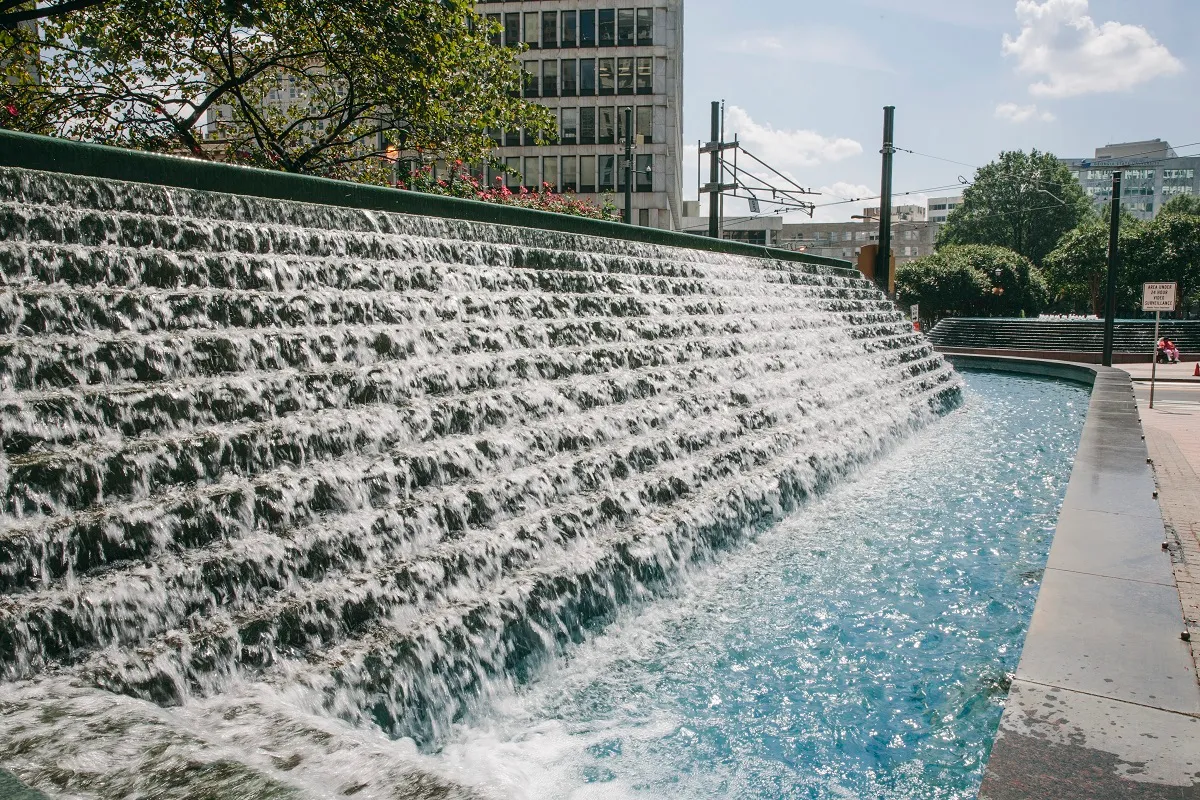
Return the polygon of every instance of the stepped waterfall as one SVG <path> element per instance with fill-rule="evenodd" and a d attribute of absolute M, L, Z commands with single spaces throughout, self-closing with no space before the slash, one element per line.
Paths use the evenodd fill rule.
<path fill-rule="evenodd" d="M 625 606 L 653 601 L 684 575 L 775 520 L 961 402 L 960 379 L 871 283 L 849 270 L 548 231 L 281 201 L 5 168 L 0 177 L 0 761 L 30 783 L 78 796 L 150 795 L 142 781 L 159 780 L 160 796 L 186 796 L 187 779 L 239 786 L 243 796 L 307 796 L 298 775 L 340 770 L 338 756 L 404 742 L 412 760 L 437 748 L 452 724 L 483 707 L 496 686 L 535 679 L 539 667 L 600 630 Z M 263 742 L 306 737 L 324 752 L 298 768 Z M 392 769 L 363 756 L 356 769 L 380 776 Z"/>

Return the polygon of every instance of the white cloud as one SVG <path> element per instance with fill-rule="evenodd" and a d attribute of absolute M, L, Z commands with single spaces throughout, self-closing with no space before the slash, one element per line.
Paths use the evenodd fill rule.
<path fill-rule="evenodd" d="M 1023 29 L 1017 37 L 1003 36 L 1003 53 L 1016 57 L 1018 72 L 1041 78 L 1028 87 L 1035 96 L 1064 97 L 1097 92 L 1123 91 L 1160 76 L 1176 74 L 1183 71 L 1183 64 L 1143 27 L 1111 21 L 1097 25 L 1088 14 L 1088 0 L 1017 0 L 1015 13 Z"/>
<path fill-rule="evenodd" d="M 995 110 L 995 118 L 1019 124 L 1035 119 L 1045 122 L 1051 122 L 1055 120 L 1055 116 L 1051 112 L 1045 111 L 1039 112 L 1038 107 L 1034 104 L 1023 106 L 1011 102 L 999 104 Z"/>
<path fill-rule="evenodd" d="M 731 140 L 736 133 L 748 151 L 780 171 L 792 170 L 840 160 L 861 154 L 864 148 L 858 141 L 844 137 L 827 137 L 811 130 L 799 129 L 777 129 L 768 124 L 756 122 L 744 109 L 737 106 L 728 106 L 726 120 L 726 139 Z"/>

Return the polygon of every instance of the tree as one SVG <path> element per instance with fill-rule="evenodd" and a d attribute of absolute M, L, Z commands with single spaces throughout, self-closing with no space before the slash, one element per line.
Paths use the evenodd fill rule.
<path fill-rule="evenodd" d="M 922 320 L 929 324 L 948 316 L 970 316 L 978 313 L 983 299 L 990 287 L 986 278 L 982 273 L 961 262 L 949 262 L 938 252 L 898 266 L 896 272 L 896 298 L 902 305 L 919 304 Z"/>
<path fill-rule="evenodd" d="M 1103 315 L 1103 295 L 1107 273 L 1108 223 L 1097 218 L 1087 221 L 1063 235 L 1057 246 L 1043 261 L 1044 273 L 1054 301 L 1070 304 L 1071 310 L 1076 310 L 1078 304 L 1083 304 L 1094 314 Z"/>
<path fill-rule="evenodd" d="M 923 317 L 931 323 L 944 316 L 980 315 L 999 316 L 1036 315 L 1045 304 L 1047 297 L 1046 284 L 1039 270 L 1024 256 L 1002 247 L 983 245 L 945 246 L 932 255 L 915 260 L 898 268 L 896 278 L 898 299 L 903 303 L 920 303 Z"/>
<path fill-rule="evenodd" d="M 21 23 L 32 22 L 43 19 L 59 17 L 83 9 L 103 4 L 108 0 L 63 0 L 39 5 L 28 0 L 0 0 L 0 28 L 12 29 Z"/>
<path fill-rule="evenodd" d="M 951 212 L 938 234 L 938 245 L 986 244 L 1004 247 L 1022 255 L 1039 265 L 1063 235 L 1092 214 L 1090 203 L 1072 172 L 1053 155 L 1034 150 L 1027 154 L 1022 151 L 1003 152 L 997 160 L 977 170 L 973 182 L 964 192 L 962 203 Z"/>
<path fill-rule="evenodd" d="M 1173 281 L 1179 284 L 1184 310 L 1194 304 L 1200 294 L 1200 213 L 1178 213 L 1183 204 L 1173 206 L 1168 202 L 1148 227 L 1148 253 L 1142 258 L 1139 284 L 1146 281 Z M 1137 295 L 1140 300 L 1141 293 L 1139 285 Z"/>
<path fill-rule="evenodd" d="M 1125 314 L 1139 311 L 1143 283 L 1151 281 L 1173 281 L 1179 283 L 1184 298 L 1190 298 L 1200 290 L 1200 215 L 1180 212 L 1188 205 L 1167 203 L 1152 222 L 1144 222 L 1127 213 L 1122 216 L 1119 239 L 1119 266 L 1117 284 L 1117 309 Z M 1045 272 L 1054 300 L 1072 305 L 1085 304 L 1096 316 L 1104 313 L 1104 290 L 1107 282 L 1109 227 L 1107 218 L 1098 218 L 1086 222 L 1066 234 L 1045 260 Z"/>
<path fill-rule="evenodd" d="M 1195 216 L 1200 216 L 1200 197 L 1193 195 L 1176 195 L 1166 202 L 1160 209 L 1159 214 L 1183 214 Z"/>
<path fill-rule="evenodd" d="M 233 161 L 289 171 L 380 182 L 390 179 L 390 165 L 380 158 L 401 148 L 449 158 L 480 161 L 492 149 L 488 128 L 521 128 L 536 136 L 549 136 L 554 126 L 548 110 L 513 96 L 521 75 L 513 51 L 490 46 L 488 24 L 474 12 L 472 0 L 252 0 L 167 0 L 147 4 L 122 3 L 85 9 L 43 22 L 44 41 L 52 46 L 40 64 L 41 82 L 16 81 L 0 89 L 17 116 L 4 125 L 98 142 Z"/>

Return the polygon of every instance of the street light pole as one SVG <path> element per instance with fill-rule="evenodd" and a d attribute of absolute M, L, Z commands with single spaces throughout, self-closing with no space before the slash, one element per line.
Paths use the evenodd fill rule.
<path fill-rule="evenodd" d="M 1116 304 L 1117 277 L 1120 263 L 1119 254 L 1119 238 L 1122 180 L 1122 171 L 1113 171 L 1112 197 L 1110 207 L 1110 222 L 1108 260 L 1102 363 L 1106 367 L 1112 366 Z"/>
<path fill-rule="evenodd" d="M 625 150 L 623 167 L 625 184 L 625 224 L 633 224 L 632 213 L 632 108 L 625 108 Z"/>

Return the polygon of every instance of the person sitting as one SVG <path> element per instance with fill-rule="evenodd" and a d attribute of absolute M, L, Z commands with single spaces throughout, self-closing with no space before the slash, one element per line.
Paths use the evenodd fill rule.
<path fill-rule="evenodd" d="M 1168 339 L 1164 337 L 1159 339 L 1156 345 L 1156 349 L 1155 360 L 1160 363 L 1170 363 L 1170 356 L 1168 350 Z"/>
<path fill-rule="evenodd" d="M 1158 342 L 1156 348 L 1156 360 L 1162 363 L 1178 363 L 1179 359 L 1179 352 L 1177 346 L 1168 337 L 1163 337 Z"/>

